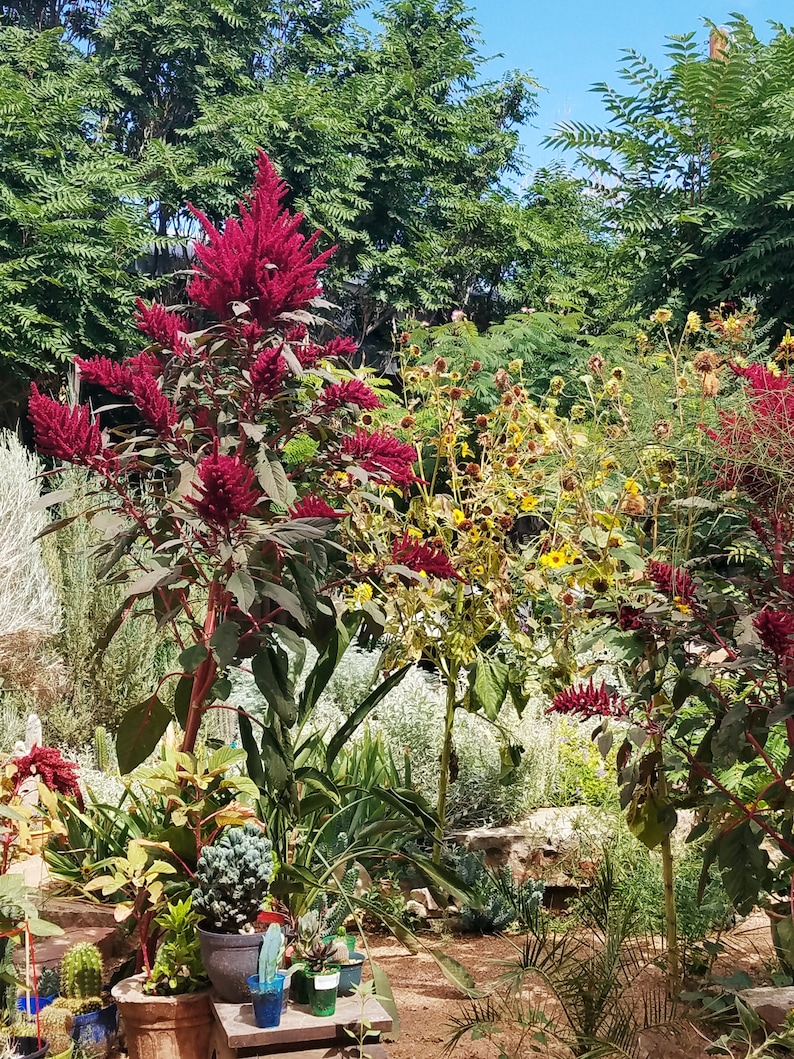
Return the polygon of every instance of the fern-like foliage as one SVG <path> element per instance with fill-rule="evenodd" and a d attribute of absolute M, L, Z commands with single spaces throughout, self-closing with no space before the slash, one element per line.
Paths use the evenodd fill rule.
<path fill-rule="evenodd" d="M 628 89 L 622 93 L 604 84 L 596 85 L 610 117 L 604 128 L 569 121 L 557 127 L 548 144 L 575 151 L 611 212 L 612 221 L 625 235 L 622 248 L 634 271 L 633 293 L 647 310 L 666 301 L 701 310 L 727 299 L 756 296 L 763 321 L 784 321 L 794 317 L 791 251 L 794 240 L 794 140 L 791 133 L 794 104 L 791 88 L 794 71 L 794 35 L 779 25 L 769 43 L 761 42 L 746 19 L 738 15 L 727 25 L 727 37 L 709 23 L 713 46 L 709 57 L 693 34 L 668 39 L 669 68 L 662 74 L 637 52 L 627 51 L 620 74 Z"/>
<path fill-rule="evenodd" d="M 119 156 L 105 148 L 98 130 L 90 121 L 91 108 L 99 101 L 91 67 L 77 51 L 61 41 L 60 29 L 39 33 L 0 27 L 0 369 L 19 378 L 54 370 L 77 354 L 114 353 L 130 341 L 128 318 L 142 285 L 134 271 L 135 260 L 146 248 L 150 230 L 142 207 L 139 174 Z"/>

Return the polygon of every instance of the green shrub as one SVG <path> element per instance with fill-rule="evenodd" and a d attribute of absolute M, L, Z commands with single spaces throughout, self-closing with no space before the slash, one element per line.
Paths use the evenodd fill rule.
<path fill-rule="evenodd" d="M 124 602 L 123 586 L 103 583 L 100 574 L 100 563 L 92 552 L 103 536 L 102 526 L 80 517 L 45 539 L 45 556 L 57 588 L 62 614 L 61 630 L 53 643 L 65 662 L 67 691 L 62 699 L 44 714 L 45 733 L 48 742 L 75 747 L 88 743 L 98 725 L 114 731 L 127 708 L 149 696 L 161 677 L 174 667 L 176 651 L 158 630 L 154 617 L 138 613 L 133 620 L 126 620 L 104 651 L 98 651 L 97 645 L 106 627 Z M 61 517 L 68 518 L 87 507 L 87 489 L 85 477 L 81 472 L 68 472 L 62 476 L 59 487 L 73 489 L 73 496 L 61 505 Z"/>

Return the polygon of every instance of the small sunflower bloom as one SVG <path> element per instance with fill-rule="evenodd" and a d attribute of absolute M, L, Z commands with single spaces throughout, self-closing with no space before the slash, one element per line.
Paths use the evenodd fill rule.
<path fill-rule="evenodd" d="M 666 325 L 672 318 L 672 311 L 665 308 L 658 308 L 653 314 L 651 320 L 662 325 Z"/>

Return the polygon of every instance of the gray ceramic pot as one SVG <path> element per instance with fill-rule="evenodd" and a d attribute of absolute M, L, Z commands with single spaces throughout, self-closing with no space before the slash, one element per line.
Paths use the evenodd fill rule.
<path fill-rule="evenodd" d="M 250 1003 L 250 993 L 247 981 L 248 977 L 257 973 L 259 951 L 263 936 L 261 933 L 243 934 L 226 934 L 209 931 L 198 927 L 203 964 L 213 987 L 222 1001 L 233 1003 Z"/>

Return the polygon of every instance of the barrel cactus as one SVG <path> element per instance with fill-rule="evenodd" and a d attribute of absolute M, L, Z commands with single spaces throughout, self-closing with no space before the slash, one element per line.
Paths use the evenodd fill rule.
<path fill-rule="evenodd" d="M 38 976 L 37 987 L 39 997 L 48 997 L 57 996 L 60 991 L 60 981 L 58 972 L 55 968 L 45 967 Z"/>
<path fill-rule="evenodd" d="M 101 956 L 96 946 L 89 942 L 81 942 L 71 947 L 64 955 L 61 966 L 60 979 L 63 996 L 67 999 L 69 1009 L 75 1014 L 83 1014 L 100 1009 L 102 1005 L 101 996 L 103 970 Z"/>
<path fill-rule="evenodd" d="M 71 1044 L 71 1033 L 73 1022 L 73 1014 L 67 1008 L 48 1006 L 41 1012 L 39 1017 L 40 1021 L 41 1035 L 48 1042 L 50 1055 L 58 1055 L 68 1050 Z"/>
<path fill-rule="evenodd" d="M 192 893 L 193 907 L 201 916 L 205 927 L 221 933 L 235 933 L 243 931 L 253 923 L 269 890 L 276 866 L 271 843 L 254 823 L 249 823 L 242 827 L 228 828 L 214 844 L 203 848 L 198 860 L 195 876 L 196 886 Z"/>

